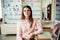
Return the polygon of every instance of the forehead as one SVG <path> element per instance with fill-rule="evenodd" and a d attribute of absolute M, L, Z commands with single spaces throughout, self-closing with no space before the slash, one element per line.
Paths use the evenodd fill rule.
<path fill-rule="evenodd" d="M 25 7 L 24 10 L 31 10 L 29 8 Z"/>

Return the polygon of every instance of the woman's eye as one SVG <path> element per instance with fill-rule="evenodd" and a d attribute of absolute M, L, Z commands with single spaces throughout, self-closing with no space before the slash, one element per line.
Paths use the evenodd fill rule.
<path fill-rule="evenodd" d="M 30 11 L 29 9 L 28 11 Z"/>

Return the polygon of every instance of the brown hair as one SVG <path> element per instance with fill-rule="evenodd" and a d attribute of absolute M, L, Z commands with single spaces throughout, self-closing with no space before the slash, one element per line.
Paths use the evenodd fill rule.
<path fill-rule="evenodd" d="M 33 22 L 32 11 L 31 7 L 27 5 L 23 7 L 22 10 L 22 19 L 25 19 L 25 17 L 23 12 L 24 8 L 28 8 L 29 9 L 31 13 L 29 17 L 29 22 L 31 23 L 30 26 L 31 28 L 33 24 Z"/>

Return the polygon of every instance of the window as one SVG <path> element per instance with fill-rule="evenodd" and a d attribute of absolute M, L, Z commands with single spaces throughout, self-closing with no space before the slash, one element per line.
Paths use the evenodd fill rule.
<path fill-rule="evenodd" d="M 55 17 L 56 21 L 60 21 L 60 0 L 56 0 L 56 19 Z"/>

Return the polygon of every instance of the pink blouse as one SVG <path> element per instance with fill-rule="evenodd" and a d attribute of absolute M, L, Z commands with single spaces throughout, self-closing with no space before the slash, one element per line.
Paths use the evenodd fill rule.
<path fill-rule="evenodd" d="M 22 40 L 22 37 L 25 36 L 26 36 L 33 32 L 36 34 L 40 34 L 42 32 L 42 28 L 40 24 L 38 23 L 36 19 L 35 18 L 32 26 L 32 28 L 30 28 L 30 23 L 29 23 L 25 20 L 20 20 L 17 24 L 17 40 Z"/>

